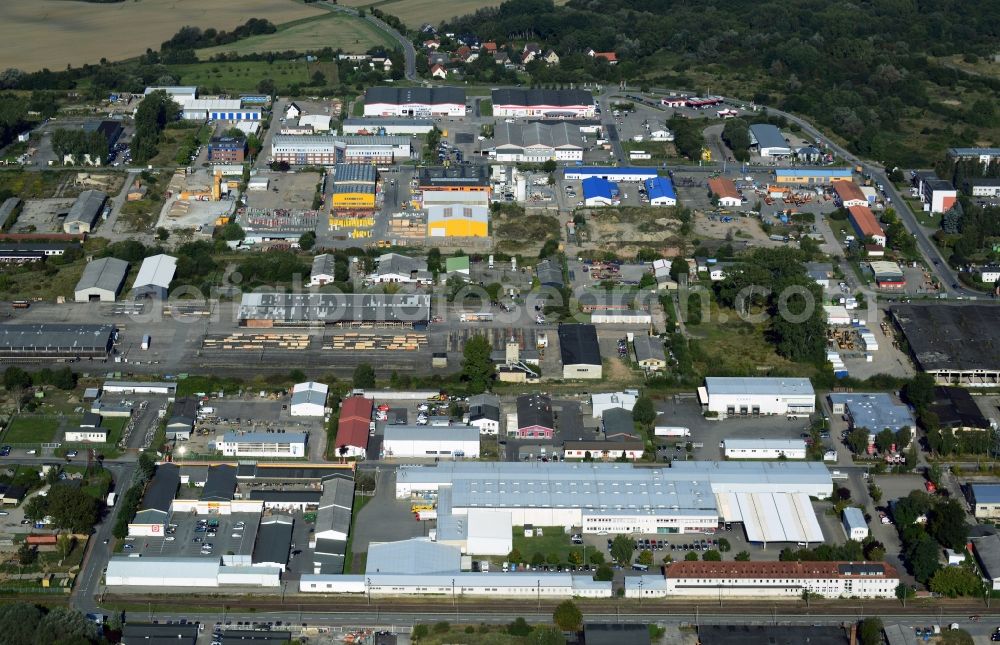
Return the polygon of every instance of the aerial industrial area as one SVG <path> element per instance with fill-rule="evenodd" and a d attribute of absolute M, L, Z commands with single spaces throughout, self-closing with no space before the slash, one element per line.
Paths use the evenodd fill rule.
<path fill-rule="evenodd" d="M 753 100 L 621 82 L 476 82 L 486 63 L 510 79 L 542 78 L 561 64 L 556 49 L 530 42 L 497 43 L 424 25 L 416 32 L 372 6 L 366 22 L 403 49 L 338 54 L 315 74 L 351 74 L 353 89 L 335 93 L 254 83 L 257 91 L 229 91 L 163 74 L 64 95 L 51 111 L 32 104 L 0 152 L 0 368 L 4 370 L 0 430 L 0 625 L 39 625 L 8 642 L 73 642 L 43 627 L 68 605 L 83 642 L 162 643 L 697 643 L 950 644 L 1000 641 L 993 599 L 1000 594 L 1000 333 L 996 325 L 1000 246 L 989 222 L 1000 202 L 1000 148 L 954 144 L 932 169 L 875 163 L 806 117 Z M 624 49 L 571 54 L 602 70 L 629 63 Z M 326 9 L 361 21 L 365 9 Z"/>

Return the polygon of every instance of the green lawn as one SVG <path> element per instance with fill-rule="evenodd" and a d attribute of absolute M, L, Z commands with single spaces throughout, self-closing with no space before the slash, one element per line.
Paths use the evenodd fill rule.
<path fill-rule="evenodd" d="M 59 422 L 57 418 L 42 416 L 18 416 L 12 422 L 4 434 L 4 441 L 8 443 L 45 443 L 53 441 L 59 426 Z"/>
<path fill-rule="evenodd" d="M 479 105 L 480 115 L 484 117 L 493 116 L 493 105 L 491 100 L 480 100 Z"/>
<path fill-rule="evenodd" d="M 108 431 L 108 438 L 107 443 L 115 445 L 120 441 L 125 426 L 127 425 L 128 419 L 123 417 L 108 417 L 102 419 L 101 426 Z"/>
<path fill-rule="evenodd" d="M 391 47 L 396 44 L 383 32 L 364 19 L 340 13 L 330 13 L 326 15 L 299 20 L 279 27 L 277 32 L 249 37 L 229 44 L 197 50 L 198 58 L 205 59 L 221 53 L 249 54 L 291 50 L 300 52 L 315 51 L 330 47 L 350 53 L 364 53 L 374 47 Z"/>
<path fill-rule="evenodd" d="M 217 86 L 221 91 L 244 92 L 256 92 L 258 82 L 266 78 L 272 78 L 277 85 L 282 87 L 294 84 L 307 85 L 310 74 L 308 64 L 303 60 L 295 61 L 277 60 L 272 63 L 266 61 L 210 62 L 168 65 L 169 72 L 185 85 L 196 85 L 213 91 Z"/>
<path fill-rule="evenodd" d="M 352 545 L 357 519 L 361 511 L 364 507 L 372 498 L 368 496 L 355 495 L 352 513 L 352 519 L 350 532 L 348 536 L 344 562 L 344 574 L 352 573 L 353 567 L 353 562 Z M 361 554 L 361 563 L 357 570 L 359 572 L 364 571 L 364 562 L 368 554 Z"/>
<path fill-rule="evenodd" d="M 584 547 L 571 544 L 570 535 L 564 532 L 564 528 L 560 526 L 550 527 L 535 527 L 536 529 L 542 528 L 543 536 L 525 537 L 523 526 L 514 526 L 513 531 L 513 547 L 519 551 L 524 561 L 530 563 L 537 552 L 547 559 L 554 553 L 558 558 L 558 563 L 568 564 L 568 557 L 571 552 L 578 552 L 583 555 Z M 589 549 L 587 554 L 589 558 L 594 549 Z M 496 558 L 500 561 L 506 560 L 506 557 Z"/>

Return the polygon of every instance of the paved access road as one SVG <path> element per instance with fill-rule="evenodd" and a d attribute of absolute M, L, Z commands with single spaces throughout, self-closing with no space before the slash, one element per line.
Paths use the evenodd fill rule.
<path fill-rule="evenodd" d="M 415 58 L 416 54 L 414 46 L 405 36 L 383 21 L 369 12 L 367 12 L 363 18 L 371 24 L 388 35 L 394 40 L 398 42 L 404 54 L 405 64 L 404 76 L 406 80 L 413 81 L 418 81 L 415 66 Z M 344 7 L 327 2 L 322 4 L 327 8 L 335 11 L 357 16 L 358 12 L 355 8 Z"/>

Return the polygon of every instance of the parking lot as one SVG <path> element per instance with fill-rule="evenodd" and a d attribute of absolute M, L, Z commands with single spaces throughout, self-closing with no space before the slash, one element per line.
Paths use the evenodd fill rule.
<path fill-rule="evenodd" d="M 128 555 L 219 558 L 225 555 L 252 555 L 260 519 L 259 515 L 252 513 L 236 513 L 229 515 L 195 516 L 191 514 L 173 513 L 169 521 L 168 534 L 161 537 L 143 537 L 127 538 L 123 549 Z M 209 526 L 209 522 L 218 522 L 216 526 Z"/>

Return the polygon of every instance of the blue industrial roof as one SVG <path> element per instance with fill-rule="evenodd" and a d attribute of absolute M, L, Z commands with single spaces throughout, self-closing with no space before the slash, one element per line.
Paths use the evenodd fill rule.
<path fill-rule="evenodd" d="M 972 484 L 971 487 L 974 499 L 976 503 L 996 504 L 1000 504 L 1000 484 Z"/>
<path fill-rule="evenodd" d="M 1000 156 L 1000 148 L 990 147 L 969 147 L 967 148 L 950 148 L 948 152 L 954 156 Z"/>
<path fill-rule="evenodd" d="M 776 176 L 800 176 L 805 175 L 829 177 L 852 177 L 852 170 L 848 168 L 819 169 L 815 168 L 788 168 L 786 169 L 775 169 Z"/>
<path fill-rule="evenodd" d="M 627 175 L 645 175 L 650 177 L 654 177 L 658 174 L 656 168 L 624 167 L 577 166 L 565 169 L 563 174 L 604 176 Z"/>
<path fill-rule="evenodd" d="M 673 185 L 670 179 L 665 177 L 656 177 L 645 180 L 645 187 L 647 191 L 647 195 L 650 200 L 664 197 L 676 200 L 676 193 Z"/>
<path fill-rule="evenodd" d="M 898 403 L 887 393 L 831 393 L 829 397 L 832 404 L 844 404 L 855 428 L 866 428 L 873 433 L 877 433 L 887 428 L 895 432 L 905 427 L 915 429 L 916 423 L 909 407 L 904 404 Z"/>
<path fill-rule="evenodd" d="M 582 183 L 582 187 L 584 198 L 587 199 L 598 197 L 603 197 L 610 200 L 618 191 L 616 184 L 601 177 L 594 176 L 583 179 Z"/>

